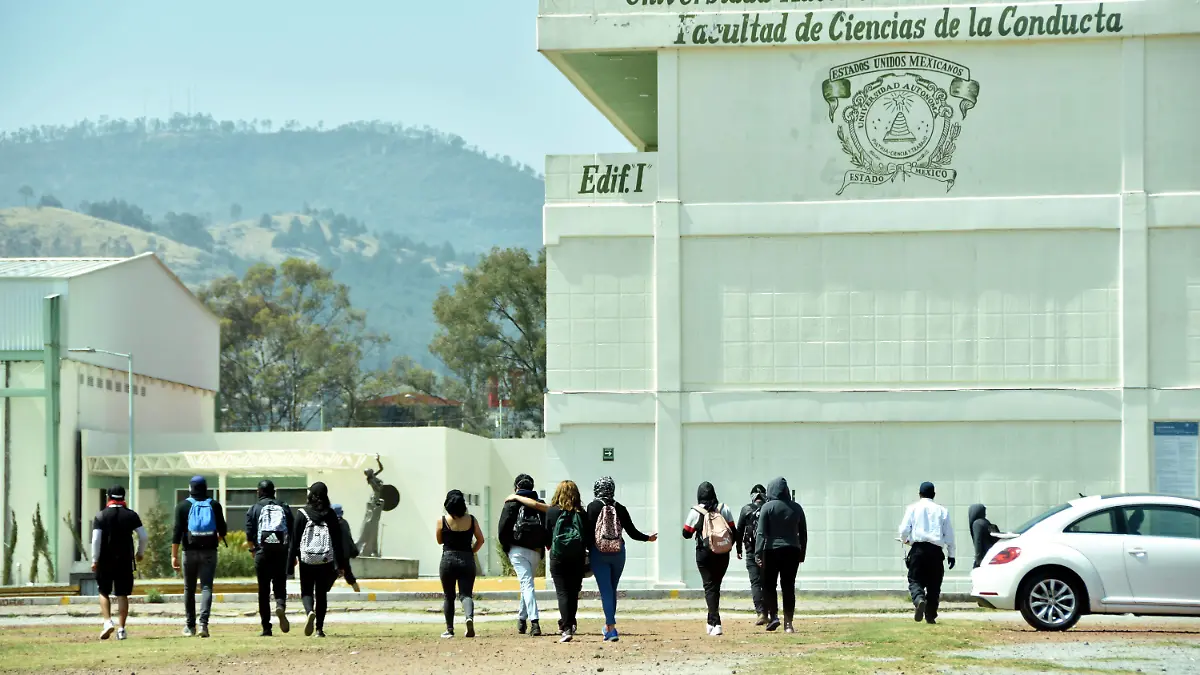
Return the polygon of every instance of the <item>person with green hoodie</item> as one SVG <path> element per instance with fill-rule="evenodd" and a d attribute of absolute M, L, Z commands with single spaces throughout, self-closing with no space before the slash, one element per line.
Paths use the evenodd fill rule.
<path fill-rule="evenodd" d="M 794 501 L 785 478 L 779 477 L 769 482 L 767 489 L 767 500 L 759 512 L 755 542 L 755 558 L 762 571 L 762 584 L 764 608 L 768 616 L 767 631 L 775 631 L 779 628 L 777 581 L 782 587 L 785 632 L 794 633 L 793 621 L 795 604 L 795 582 L 799 565 L 805 560 L 807 544 L 807 526 L 803 508 Z"/>

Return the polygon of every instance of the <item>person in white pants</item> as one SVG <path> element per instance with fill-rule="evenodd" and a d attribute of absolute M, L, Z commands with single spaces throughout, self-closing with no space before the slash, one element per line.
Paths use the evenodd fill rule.
<path fill-rule="evenodd" d="M 524 634 L 528 631 L 534 637 L 541 635 L 534 579 L 536 571 L 541 561 L 548 539 L 545 523 L 545 514 L 538 509 L 527 507 L 515 501 L 506 501 L 502 510 L 498 530 L 498 538 L 519 580 L 521 591 L 521 597 L 518 613 L 518 634 Z M 542 502 L 534 488 L 534 479 L 526 474 L 519 474 L 514 483 L 517 495 Z"/>

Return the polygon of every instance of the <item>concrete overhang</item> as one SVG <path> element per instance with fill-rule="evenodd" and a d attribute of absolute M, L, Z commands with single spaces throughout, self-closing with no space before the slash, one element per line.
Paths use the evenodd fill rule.
<path fill-rule="evenodd" d="M 269 476 L 330 470 L 359 470 L 373 462 L 374 457 L 366 454 L 333 452 L 302 449 L 277 450 L 189 451 L 175 453 L 135 454 L 135 472 L 142 476 L 191 476 L 199 474 L 226 474 L 232 476 Z M 88 474 L 101 476 L 127 476 L 129 471 L 127 454 L 92 455 L 86 458 Z"/>
<path fill-rule="evenodd" d="M 640 152 L 657 152 L 658 140 L 657 100 L 658 96 L 657 78 L 658 56 L 657 50 L 625 51 L 541 51 L 576 87 Z"/>

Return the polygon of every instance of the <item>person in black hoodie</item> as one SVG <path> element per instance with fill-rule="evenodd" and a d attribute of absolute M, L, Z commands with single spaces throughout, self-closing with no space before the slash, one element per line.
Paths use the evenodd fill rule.
<path fill-rule="evenodd" d="M 714 487 L 707 481 L 700 484 L 697 491 L 697 505 L 689 509 L 683 527 L 682 536 L 686 539 L 696 538 L 696 564 L 702 580 L 708 609 L 707 634 L 711 636 L 721 636 L 723 631 L 719 609 L 721 584 L 729 565 L 730 553 L 727 549 L 722 552 L 714 551 L 705 532 L 706 523 L 710 523 L 710 533 L 715 534 L 722 525 L 721 520 L 728 528 L 728 539 L 721 537 L 731 549 L 737 540 L 737 532 L 732 513 L 725 505 L 719 502 Z"/>
<path fill-rule="evenodd" d="M 311 636 L 315 632 L 317 637 L 324 638 L 323 623 L 327 607 L 327 594 L 336 579 L 346 568 L 345 550 L 341 538 L 341 529 L 329 499 L 327 487 L 322 481 L 310 485 L 306 506 L 296 513 L 288 568 L 293 570 L 298 560 L 302 602 L 306 613 L 305 636 Z"/>
<path fill-rule="evenodd" d="M 290 507 L 286 504 L 276 500 L 276 488 L 271 480 L 263 480 L 258 484 L 257 493 L 259 501 L 248 509 L 245 524 L 246 538 L 254 557 L 258 588 L 258 601 L 262 630 L 261 636 L 268 637 L 273 634 L 269 608 L 270 595 L 273 587 L 276 603 L 276 615 L 282 633 L 289 633 L 290 627 L 286 614 L 286 578 L 288 570 L 289 539 L 295 522 Z"/>
<path fill-rule="evenodd" d="M 757 483 L 751 490 L 751 501 L 741 509 L 736 527 L 738 536 L 736 543 L 738 560 L 744 560 L 750 584 L 754 608 L 757 616 L 756 625 L 761 626 L 768 622 L 764 607 L 761 574 L 761 570 L 755 560 L 755 544 L 760 510 L 766 501 L 766 488 Z"/>
<path fill-rule="evenodd" d="M 228 530 L 221 505 L 209 497 L 206 479 L 201 476 L 194 476 L 189 483 L 189 497 L 178 503 L 175 512 L 171 559 L 174 571 L 183 571 L 186 625 L 182 635 L 190 637 L 197 634 L 196 587 L 198 582 L 201 589 L 201 605 L 199 615 L 199 637 L 209 638 L 209 619 L 211 610 L 213 581 L 217 564 L 217 545 L 224 541 Z M 182 565 L 179 554 L 181 545 L 183 550 Z M 197 530 L 194 526 L 204 526 L 204 531 Z"/>
<path fill-rule="evenodd" d="M 344 578 L 347 584 L 351 586 L 355 592 L 360 592 L 360 588 L 352 569 L 351 559 L 359 557 L 360 552 L 354 540 L 349 523 L 344 519 L 342 505 L 333 503 L 332 508 L 337 516 L 342 537 L 343 546 L 346 562 L 344 573 Z"/>
<path fill-rule="evenodd" d="M 807 530 L 805 514 L 801 506 L 793 501 L 786 479 L 779 477 L 769 482 L 767 489 L 767 501 L 760 510 L 757 528 L 755 550 L 756 561 L 762 567 L 765 610 L 768 615 L 767 631 L 775 631 L 780 625 L 776 587 L 777 579 L 782 587 L 785 632 L 794 633 L 793 621 L 795 602 L 795 581 L 799 565 L 805 560 L 807 544 Z"/>
<path fill-rule="evenodd" d="M 978 568 L 982 563 L 984 557 L 993 545 L 1000 540 L 994 535 L 999 531 L 997 527 L 986 518 L 986 507 L 982 504 L 974 504 L 969 507 L 968 520 L 975 552 L 973 568 Z"/>
<path fill-rule="evenodd" d="M 528 628 L 531 636 L 537 637 L 542 635 L 539 618 L 534 577 L 548 541 L 545 515 L 540 508 L 530 508 L 515 500 L 504 502 L 498 526 L 498 538 L 503 549 L 519 579 L 521 594 L 518 611 L 518 634 L 525 634 Z M 516 496 L 534 500 L 540 504 L 542 500 L 534 489 L 534 479 L 527 474 L 519 474 L 514 481 Z"/>

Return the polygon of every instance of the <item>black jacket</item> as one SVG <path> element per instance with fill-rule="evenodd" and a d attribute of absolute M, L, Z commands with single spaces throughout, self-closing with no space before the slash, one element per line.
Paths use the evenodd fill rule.
<path fill-rule="evenodd" d="M 993 534 L 998 530 L 986 517 L 986 507 L 980 503 L 969 506 L 968 521 L 974 547 L 975 556 L 973 568 L 979 567 L 982 563 L 983 558 L 991 547 L 1000 540 Z"/>
<path fill-rule="evenodd" d="M 294 517 L 288 505 L 273 498 L 263 498 L 249 508 L 247 512 L 245 527 L 246 539 L 252 552 L 258 549 L 258 523 L 261 511 L 265 504 L 276 504 L 282 507 L 289 536 L 293 530 L 294 522 Z"/>
<path fill-rule="evenodd" d="M 765 500 L 757 498 L 754 501 L 742 507 L 736 526 L 737 533 L 736 544 L 736 549 L 739 556 L 743 555 L 743 540 L 746 532 L 747 520 L 754 511 L 760 509 L 763 504 L 765 504 Z M 747 551 L 752 557 L 755 551 Z M 756 530 L 752 535 L 757 536 Z"/>
<path fill-rule="evenodd" d="M 216 530 L 216 536 L 203 538 L 193 542 L 188 534 L 188 518 L 192 503 L 186 499 L 177 504 L 175 512 L 172 544 L 182 544 L 183 550 L 216 550 L 220 539 L 224 538 L 227 533 L 227 526 L 221 506 L 215 499 L 211 501 Z"/>
<path fill-rule="evenodd" d="M 781 477 L 773 480 L 768 484 L 767 495 L 768 500 L 763 506 L 760 512 L 756 536 L 756 558 L 760 558 L 768 551 L 785 548 L 798 548 L 800 553 L 799 562 L 805 561 L 807 545 L 807 528 L 805 515 L 801 506 L 793 501 L 786 479 Z"/>
<path fill-rule="evenodd" d="M 355 542 L 348 523 L 344 518 L 338 517 L 344 553 L 346 559 L 357 558 L 360 553 Z"/>
<path fill-rule="evenodd" d="M 335 558 L 336 569 L 345 569 L 348 564 L 346 553 L 342 540 L 342 530 L 339 524 L 337 515 L 333 510 L 329 510 L 323 515 L 323 520 L 329 530 L 330 542 Z M 301 540 L 305 527 L 309 521 L 309 509 L 305 507 L 297 510 L 294 517 L 293 533 L 290 546 L 288 569 L 293 569 L 299 558 Z"/>
<path fill-rule="evenodd" d="M 548 543 L 548 536 L 543 537 L 543 541 L 518 543 L 514 541 L 514 528 L 518 521 L 520 510 L 522 506 L 518 501 L 504 502 L 499 521 L 497 537 L 506 555 L 514 545 L 521 545 L 536 551 L 543 550 Z M 528 490 L 519 490 L 517 494 L 543 503 L 536 492 Z M 543 532 L 549 532 L 546 528 L 546 515 L 536 510 L 542 524 Z"/>

